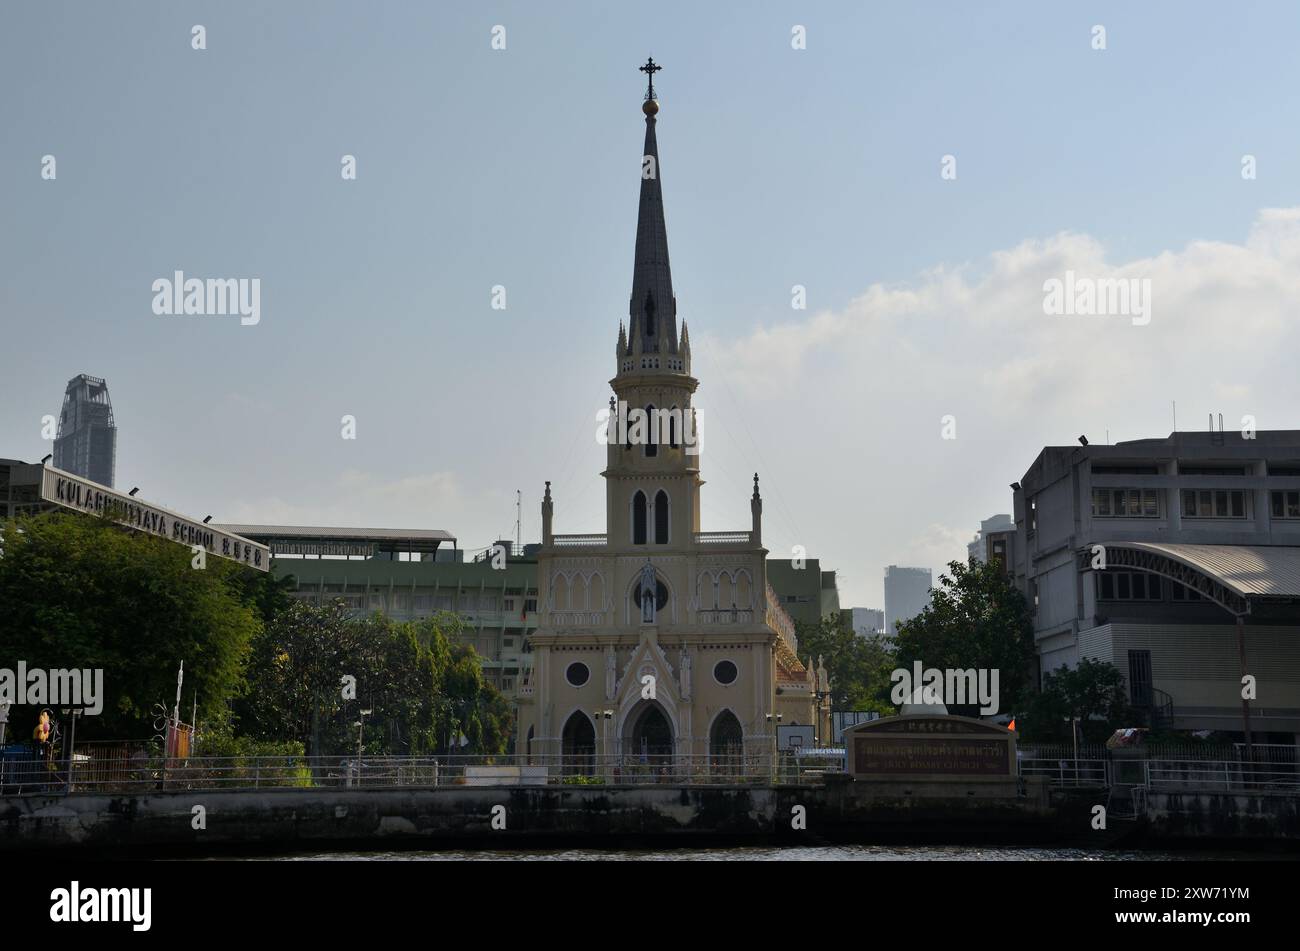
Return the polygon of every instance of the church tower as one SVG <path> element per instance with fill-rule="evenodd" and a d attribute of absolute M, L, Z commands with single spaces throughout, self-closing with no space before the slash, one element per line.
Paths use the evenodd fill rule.
<path fill-rule="evenodd" d="M 605 452 L 606 534 L 556 534 L 554 528 L 557 503 L 548 482 L 542 504 L 543 542 L 538 557 L 539 627 L 531 639 L 533 664 L 518 689 L 517 751 L 537 763 L 561 770 L 624 780 L 649 766 L 657 777 L 689 778 L 718 769 L 743 770 L 772 760 L 779 725 L 813 725 L 816 687 L 812 672 L 800 661 L 792 623 L 767 584 L 758 476 L 754 477 L 749 531 L 702 532 L 699 429 L 692 401 L 699 383 L 692 374 L 689 335 L 684 321 L 679 325 L 670 265 L 656 128 L 659 109 L 653 82 L 659 67 L 651 59 L 641 69 L 650 79 L 642 108 L 645 123 L 632 284 L 626 322 L 619 322 Z"/>
<path fill-rule="evenodd" d="M 699 488 L 699 432 L 691 402 L 698 383 L 691 373 L 689 334 L 683 321 L 679 334 L 668 247 L 656 129 L 658 108 L 652 77 L 659 68 L 651 61 L 641 68 L 651 77 L 643 106 L 646 128 L 643 154 L 632 285 L 627 326 L 620 321 L 610 408 L 612 420 L 605 477 L 607 488 L 607 525 L 611 548 L 658 547 L 679 542 L 700 531 Z"/>

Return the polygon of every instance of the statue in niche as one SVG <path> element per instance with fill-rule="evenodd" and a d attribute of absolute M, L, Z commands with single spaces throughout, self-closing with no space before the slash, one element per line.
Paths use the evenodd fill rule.
<path fill-rule="evenodd" d="M 679 667 L 682 698 L 688 700 L 691 698 L 692 686 L 692 661 L 691 656 L 687 649 L 683 647 L 680 653 Z"/>
<path fill-rule="evenodd" d="M 642 623 L 653 623 L 655 619 L 656 601 L 656 578 L 654 569 L 648 559 L 641 572 L 640 590 L 641 600 Z"/>

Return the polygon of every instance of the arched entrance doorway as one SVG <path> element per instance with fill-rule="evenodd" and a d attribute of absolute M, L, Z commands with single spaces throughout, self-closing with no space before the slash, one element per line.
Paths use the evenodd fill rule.
<path fill-rule="evenodd" d="M 739 775 L 743 770 L 743 734 L 740 722 L 730 710 L 724 710 L 715 720 L 711 728 L 709 746 L 711 767 L 713 772 L 725 775 Z"/>
<path fill-rule="evenodd" d="M 675 745 L 672 725 L 664 709 L 656 701 L 644 701 L 627 717 L 623 741 L 623 765 L 631 774 L 660 779 L 670 776 L 673 772 Z"/>
<path fill-rule="evenodd" d="M 562 734 L 562 771 L 567 774 L 581 774 L 588 775 L 593 772 L 595 760 L 595 731 L 591 720 L 581 711 L 575 711 L 569 718 L 564 727 Z"/>

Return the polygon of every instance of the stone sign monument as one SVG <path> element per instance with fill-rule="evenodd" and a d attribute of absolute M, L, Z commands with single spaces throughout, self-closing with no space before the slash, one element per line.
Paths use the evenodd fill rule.
<path fill-rule="evenodd" d="M 1018 777 L 1015 732 L 979 719 L 947 715 L 925 714 L 888 717 L 859 724 L 844 731 L 848 771 L 856 784 L 876 784 L 898 788 L 907 795 L 943 797 L 1005 797 L 1017 795 Z"/>

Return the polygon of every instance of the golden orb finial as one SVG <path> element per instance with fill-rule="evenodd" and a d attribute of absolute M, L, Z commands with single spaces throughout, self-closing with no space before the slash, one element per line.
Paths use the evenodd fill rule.
<path fill-rule="evenodd" d="M 657 100 L 649 99 L 643 102 L 642 109 L 643 113 L 648 117 L 655 116 L 659 110 L 659 105 Z"/>

